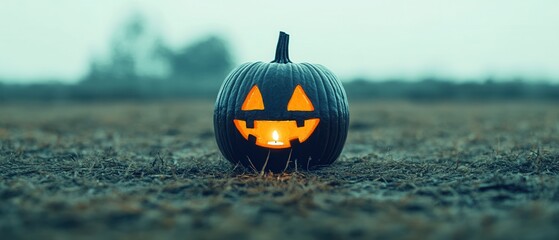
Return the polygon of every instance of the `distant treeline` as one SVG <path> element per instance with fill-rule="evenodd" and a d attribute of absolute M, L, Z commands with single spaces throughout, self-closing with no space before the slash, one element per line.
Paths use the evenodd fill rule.
<path fill-rule="evenodd" d="M 0 78 L 0 101 L 25 100 L 51 101 L 62 100 L 72 100 L 89 101 L 125 99 L 205 98 L 211 99 L 216 97 L 220 84 L 234 65 L 226 42 L 221 38 L 213 36 L 176 48 L 169 47 L 141 14 L 133 16 L 118 29 L 110 43 L 110 48 L 105 57 L 92 58 L 87 74 L 75 84 L 63 84 L 54 82 L 35 84 L 3 84 Z M 371 81 L 364 78 L 344 82 L 346 91 L 350 100 L 369 99 L 407 99 L 416 101 L 445 100 L 504 100 L 519 99 L 559 101 L 559 85 L 547 83 L 536 83 L 525 81 L 488 80 L 477 82 L 457 83 L 451 80 L 427 79 L 420 81 Z"/>
<path fill-rule="evenodd" d="M 543 82 L 529 82 L 517 80 L 500 80 L 498 81 L 488 80 L 477 82 L 457 82 L 449 80 L 437 79 L 425 79 L 421 81 L 401 81 L 393 80 L 387 81 L 373 82 L 363 79 L 357 79 L 344 84 L 347 93 L 350 98 L 355 100 L 364 99 L 404 99 L 417 101 L 444 100 L 465 100 L 469 101 L 476 100 L 534 100 L 559 101 L 559 84 L 554 84 Z"/>
<path fill-rule="evenodd" d="M 367 100 L 371 99 L 388 100 L 398 99 L 402 100 L 425 101 L 452 100 L 462 101 L 491 100 L 532 100 L 559 101 L 559 85 L 547 83 L 531 83 L 519 81 L 504 81 L 495 82 L 491 81 L 479 82 L 456 83 L 448 81 L 430 79 L 416 82 L 404 81 L 386 81 L 376 82 L 361 80 L 357 80 L 344 82 L 345 89 L 350 100 Z M 48 83 L 24 85 L 0 84 L 0 101 L 21 100 L 36 100 L 40 101 L 67 100 L 90 101 L 119 99 L 124 100 L 175 99 L 201 98 L 212 99 L 216 97 L 221 79 L 210 80 L 215 84 L 208 85 L 197 81 L 186 81 L 182 82 L 153 80 L 145 80 L 138 82 L 118 82 L 114 84 L 98 85 L 82 82 L 72 85 L 56 83 Z"/>
<path fill-rule="evenodd" d="M 115 33 L 110 42 L 108 52 L 101 57 L 97 56 L 91 59 L 88 72 L 75 84 L 62 84 L 54 82 L 27 85 L 21 84 L 2 84 L 0 78 L 0 100 L 81 100 L 179 98 L 196 98 L 214 96 L 223 79 L 233 67 L 232 58 L 226 42 L 221 37 L 211 36 L 177 48 L 169 47 L 158 34 L 156 28 L 150 26 L 146 18 L 140 14 L 135 14 L 130 17 Z"/>

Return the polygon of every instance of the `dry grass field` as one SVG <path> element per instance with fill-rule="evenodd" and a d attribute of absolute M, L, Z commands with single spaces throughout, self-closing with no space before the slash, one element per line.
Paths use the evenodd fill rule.
<path fill-rule="evenodd" d="M 233 166 L 221 157 L 214 140 L 212 122 L 213 102 L 185 101 L 181 102 L 57 103 L 0 103 L 0 236 L 4 239 L 36 238 L 80 239 L 149 239 L 153 238 L 224 239 L 403 239 L 559 239 L 559 106 L 549 103 L 445 103 L 351 102 L 351 128 L 343 154 L 333 165 L 312 171 L 262 175 Z"/>

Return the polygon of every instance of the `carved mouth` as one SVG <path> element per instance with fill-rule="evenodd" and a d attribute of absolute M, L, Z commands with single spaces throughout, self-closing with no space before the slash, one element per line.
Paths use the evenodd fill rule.
<path fill-rule="evenodd" d="M 234 124 L 243 137 L 248 140 L 250 134 L 256 138 L 256 145 L 267 148 L 279 149 L 290 148 L 291 146 L 290 141 L 297 139 L 302 143 L 307 140 L 314 131 L 320 121 L 317 117 L 316 118 L 304 120 L 303 126 L 298 126 L 297 121 L 293 120 L 281 121 L 259 120 L 255 120 L 253 128 L 247 128 L 247 122 L 243 120 L 234 120 Z"/>

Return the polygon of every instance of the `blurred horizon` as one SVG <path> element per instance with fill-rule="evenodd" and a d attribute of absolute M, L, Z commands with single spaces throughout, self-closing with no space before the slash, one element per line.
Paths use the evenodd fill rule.
<path fill-rule="evenodd" d="M 462 1 L 450 3 L 437 0 L 420 1 L 353 1 L 349 3 L 327 3 L 315 1 L 296 2 L 252 1 L 221 2 L 213 0 L 200 2 L 167 0 L 154 2 L 144 1 L 60 1 L 56 3 L 8 0 L 0 2 L 0 30 L 1 34 L 0 55 L 0 83 L 32 83 L 49 80 L 75 83 L 85 78 L 91 70 L 92 62 L 109 58 L 115 41 L 123 24 L 136 15 L 144 16 L 146 27 L 160 44 L 175 50 L 215 37 L 222 39 L 230 55 L 233 68 L 246 61 L 272 61 L 279 30 L 291 34 L 290 55 L 294 62 L 306 62 L 322 64 L 329 68 L 343 80 L 355 79 L 380 80 L 416 80 L 439 78 L 457 82 L 514 79 L 530 82 L 546 82 L 559 83 L 559 49 L 555 46 L 559 39 L 559 1 L 510 2 L 506 1 Z"/>

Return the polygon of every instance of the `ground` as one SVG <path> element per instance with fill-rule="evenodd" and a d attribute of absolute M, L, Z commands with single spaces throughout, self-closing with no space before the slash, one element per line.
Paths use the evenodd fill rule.
<path fill-rule="evenodd" d="M 161 238 L 200 238 L 297 239 L 301 238 L 334 239 L 362 238 L 453 239 L 498 238 L 559 239 L 559 109 L 556 104 L 515 102 L 463 103 L 351 102 L 351 123 L 349 136 L 342 156 L 333 165 L 309 172 L 301 171 L 273 175 L 257 173 L 234 166 L 222 158 L 215 144 L 212 127 L 213 102 L 208 101 L 184 101 L 180 102 L 28 103 L 0 103 L 0 235 L 6 238 L 121 238 L 128 239 Z"/>

